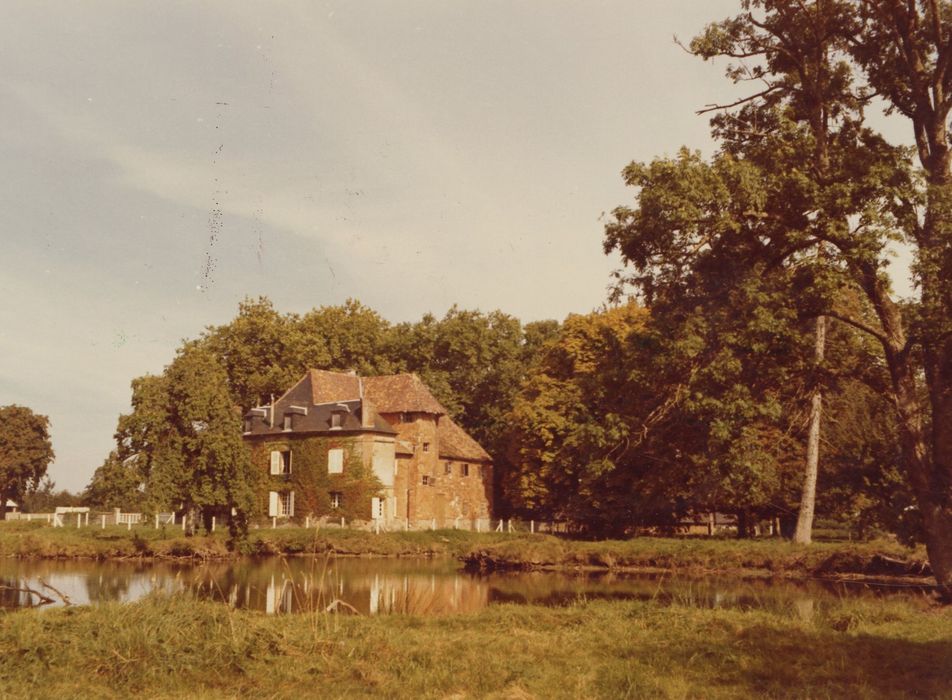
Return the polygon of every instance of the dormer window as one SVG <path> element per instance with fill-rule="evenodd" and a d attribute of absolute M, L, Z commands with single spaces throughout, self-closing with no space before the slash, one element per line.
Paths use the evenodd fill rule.
<path fill-rule="evenodd" d="M 284 414 L 283 419 L 282 430 L 286 431 L 290 431 L 292 428 L 292 414 Z"/>
<path fill-rule="evenodd" d="M 340 429 L 342 426 L 342 412 L 333 412 L 331 415 L 331 429 Z"/>
<path fill-rule="evenodd" d="M 252 420 L 249 418 L 245 418 L 243 422 L 243 432 L 247 434 L 248 433 L 252 432 Z"/>

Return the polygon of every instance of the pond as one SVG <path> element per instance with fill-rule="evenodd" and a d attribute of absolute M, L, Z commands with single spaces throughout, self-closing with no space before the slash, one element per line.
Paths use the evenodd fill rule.
<path fill-rule="evenodd" d="M 246 559 L 197 565 L 163 562 L 60 560 L 0 560 L 0 608 L 53 607 L 65 604 L 93 604 L 110 601 L 133 601 L 153 592 L 187 592 L 234 606 L 279 614 L 326 610 L 330 606 L 371 615 L 396 613 L 434 615 L 476 611 L 497 603 L 564 605 L 580 599 L 648 599 L 662 604 L 675 602 L 694 606 L 769 610 L 807 618 L 822 606 L 845 596 L 927 595 L 922 589 L 878 586 L 870 584 L 747 580 L 718 577 L 697 578 L 609 573 L 530 572 L 481 574 L 463 571 L 457 561 L 446 559 L 298 558 Z M 30 590 L 43 594 L 53 602 L 44 602 Z"/>

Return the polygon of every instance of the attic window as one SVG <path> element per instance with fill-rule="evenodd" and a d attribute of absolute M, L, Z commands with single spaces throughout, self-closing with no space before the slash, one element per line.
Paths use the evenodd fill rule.
<path fill-rule="evenodd" d="M 461 475 L 465 477 L 469 476 L 469 464 L 463 463 L 461 466 Z"/>
<path fill-rule="evenodd" d="M 342 414 L 339 412 L 333 412 L 331 415 L 331 429 L 340 429 L 342 425 Z"/>
<path fill-rule="evenodd" d="M 252 432 L 252 420 L 249 418 L 245 418 L 243 424 L 243 432 L 248 433 Z"/>
<path fill-rule="evenodd" d="M 292 415 L 286 413 L 283 417 L 282 429 L 285 431 L 290 431 L 292 428 Z"/>

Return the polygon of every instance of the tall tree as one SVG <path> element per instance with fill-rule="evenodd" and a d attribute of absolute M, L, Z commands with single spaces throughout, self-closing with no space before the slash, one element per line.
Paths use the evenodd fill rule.
<path fill-rule="evenodd" d="M 36 414 L 29 408 L 16 405 L 0 406 L 0 514 L 6 515 L 6 503 L 9 498 L 21 504 L 27 492 L 38 486 L 54 456 L 49 433 L 49 419 L 45 416 Z"/>
<path fill-rule="evenodd" d="M 768 84 L 761 96 L 786 100 L 778 114 L 742 108 L 714 126 L 726 153 L 751 161 L 772 192 L 767 200 L 734 218 L 735 230 L 709 238 L 710 248 L 724 247 L 727 240 L 743 239 L 750 245 L 749 267 L 769 262 L 803 270 L 800 299 L 800 312 L 836 318 L 878 341 L 889 375 L 889 392 L 895 405 L 902 463 L 917 500 L 930 561 L 944 596 L 952 598 L 952 332 L 952 161 L 947 124 L 952 102 L 952 4 L 938 0 L 820 0 L 791 3 L 779 0 L 747 0 L 742 15 L 709 28 L 697 49 L 712 55 L 729 55 L 743 60 L 764 55 L 764 32 L 778 41 L 773 55 L 793 54 L 814 40 L 785 31 L 795 23 L 821 32 L 835 26 L 848 47 L 851 63 L 840 62 L 836 75 L 845 88 L 831 115 L 828 146 L 829 170 L 823 179 L 813 169 L 818 132 L 807 111 L 797 110 L 796 72 L 780 61 L 732 68 L 734 76 L 748 75 Z M 874 92 L 888 100 L 888 107 L 910 119 L 926 187 L 920 188 L 903 149 L 891 146 L 862 123 L 865 101 Z M 903 304 L 896 300 L 887 273 L 890 245 L 898 239 L 909 244 L 916 258 L 913 273 L 920 299 Z M 612 240 L 632 252 L 646 231 L 624 213 Z M 823 264 L 803 264 L 804 253 L 823 249 Z M 848 308 L 839 300 L 851 297 L 856 291 L 864 309 Z M 865 76 L 868 85 L 852 87 L 851 81 Z M 632 237 L 620 232 L 626 229 L 642 231 Z M 924 377 L 926 392 L 920 392 L 919 377 Z M 627 256 L 638 267 L 638 257 Z"/>
<path fill-rule="evenodd" d="M 715 130 L 737 149 L 765 138 L 755 126 L 765 121 L 765 112 L 783 108 L 790 118 L 807 125 L 812 143 L 811 167 L 803 173 L 823 189 L 834 184 L 830 152 L 834 127 L 851 124 L 848 110 L 859 102 L 851 90 L 850 70 L 845 60 L 846 41 L 843 23 L 849 20 L 840 0 L 816 0 L 807 4 L 801 0 L 748 0 L 743 4 L 747 12 L 738 18 L 712 25 L 691 43 L 691 50 L 706 58 L 721 56 L 742 59 L 743 63 L 731 65 L 727 74 L 736 82 L 756 81 L 762 89 L 727 106 L 712 106 L 700 112 L 719 111 L 743 106 L 740 113 L 727 113 L 713 120 Z M 811 542 L 819 459 L 823 397 L 821 385 L 814 383 L 810 400 L 810 420 L 806 451 L 806 465 L 798 518 L 794 540 L 802 544 Z M 814 203 L 812 226 L 832 231 L 844 228 L 843 211 L 818 197 Z M 815 318 L 814 364 L 818 369 L 823 365 L 827 320 L 822 313 Z M 761 7 L 767 10 L 764 17 L 755 18 L 751 10 Z M 821 242 L 814 254 L 823 261 L 824 248 Z"/>
<path fill-rule="evenodd" d="M 254 477 L 248 452 L 242 441 L 240 425 L 241 416 L 228 391 L 226 372 L 212 353 L 194 342 L 185 345 L 165 371 L 164 423 L 150 447 L 151 457 L 148 491 L 154 506 L 182 510 L 194 526 L 200 523 L 209 529 L 212 517 L 236 514 L 230 520 L 233 536 L 242 535 L 252 504 L 251 484 Z"/>

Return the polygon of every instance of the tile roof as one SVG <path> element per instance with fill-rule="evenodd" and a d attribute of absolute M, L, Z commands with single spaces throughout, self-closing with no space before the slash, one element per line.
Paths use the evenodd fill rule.
<path fill-rule="evenodd" d="M 311 369 L 309 375 L 311 385 L 312 401 L 315 405 L 334 402 L 356 400 L 360 399 L 359 378 L 354 374 L 335 372 L 323 370 Z"/>
<path fill-rule="evenodd" d="M 420 412 L 445 415 L 446 411 L 416 374 L 397 374 L 362 378 L 365 395 L 372 403 L 377 411 L 381 413 Z"/>
<path fill-rule="evenodd" d="M 437 430 L 440 458 L 444 457 L 480 461 L 490 461 L 491 457 L 477 442 L 447 416 L 443 416 L 439 419 Z"/>

